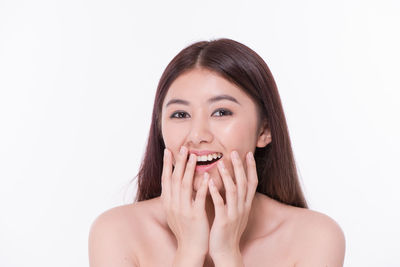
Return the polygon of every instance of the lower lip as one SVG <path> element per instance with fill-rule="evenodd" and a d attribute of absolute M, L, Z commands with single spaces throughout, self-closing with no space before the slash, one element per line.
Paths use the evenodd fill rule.
<path fill-rule="evenodd" d="M 216 165 L 220 159 L 219 160 L 211 164 L 207 165 L 196 165 L 195 171 L 200 173 L 204 173 L 204 172 L 208 171 Z"/>

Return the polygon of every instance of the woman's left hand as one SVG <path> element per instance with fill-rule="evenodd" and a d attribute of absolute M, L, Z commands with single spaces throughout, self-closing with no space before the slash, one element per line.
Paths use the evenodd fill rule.
<path fill-rule="evenodd" d="M 209 253 L 212 258 L 223 258 L 240 255 L 239 243 L 242 235 L 246 227 L 252 203 L 258 183 L 258 180 L 255 161 L 252 153 L 248 153 L 246 157 L 247 167 L 247 173 L 245 172 L 244 167 L 236 151 L 232 151 L 231 156 L 234 169 L 234 173 L 236 180 L 236 186 L 229 172 L 224 165 L 222 161 L 218 162 L 218 169 L 224 183 L 226 198 L 226 206 L 217 188 L 213 184 L 210 178 L 209 188 L 215 208 L 215 216 L 213 224 L 210 230 L 209 249 Z"/>

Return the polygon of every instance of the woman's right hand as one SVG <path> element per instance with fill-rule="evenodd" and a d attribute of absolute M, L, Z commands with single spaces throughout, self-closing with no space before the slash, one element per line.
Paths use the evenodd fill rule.
<path fill-rule="evenodd" d="M 172 172 L 172 153 L 167 149 L 164 150 L 164 158 L 162 176 L 162 187 L 161 198 L 167 218 L 168 225 L 176 237 L 178 245 L 178 250 L 181 254 L 194 256 L 198 255 L 205 256 L 208 251 L 210 229 L 205 207 L 205 201 L 207 193 L 209 176 L 203 180 L 202 184 L 197 192 L 195 200 L 192 199 L 193 181 L 194 174 L 197 160 L 196 155 L 192 154 L 187 162 L 187 148 L 182 147 L 175 161 L 175 167 Z"/>

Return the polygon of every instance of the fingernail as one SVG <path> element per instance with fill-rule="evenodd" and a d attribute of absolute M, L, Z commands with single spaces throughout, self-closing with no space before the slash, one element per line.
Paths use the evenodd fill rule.
<path fill-rule="evenodd" d="M 232 153 L 231 154 L 233 159 L 238 159 L 239 157 L 237 151 L 232 151 Z"/>
<path fill-rule="evenodd" d="M 170 158 L 171 156 L 171 151 L 167 148 L 166 147 L 164 151 L 164 155 L 166 158 Z"/>
<path fill-rule="evenodd" d="M 217 164 L 220 166 L 220 167 L 224 169 L 224 167 L 225 167 L 223 162 L 221 159 L 220 162 L 219 160 Z"/>
<path fill-rule="evenodd" d="M 249 160 L 253 160 L 253 153 L 250 151 L 247 155 L 247 157 Z"/>
<path fill-rule="evenodd" d="M 206 179 L 210 176 L 209 175 L 206 171 L 204 174 L 204 179 Z"/>
<path fill-rule="evenodd" d="M 216 187 L 215 186 L 214 182 L 211 178 L 209 182 L 212 187 Z"/>
<path fill-rule="evenodd" d="M 180 154 L 183 155 L 185 154 L 186 150 L 186 149 L 183 145 L 180 150 Z"/>

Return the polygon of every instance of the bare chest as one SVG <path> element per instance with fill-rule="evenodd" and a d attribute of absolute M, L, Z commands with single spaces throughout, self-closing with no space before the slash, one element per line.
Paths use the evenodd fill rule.
<path fill-rule="evenodd" d="M 279 236 L 269 236 L 271 237 L 262 238 L 243 245 L 241 251 L 245 267 L 246 266 L 262 267 L 266 266 L 277 267 L 283 266 L 285 267 L 294 266 L 294 251 L 290 244 L 290 240 L 276 240 Z M 146 238 L 142 238 L 139 248 L 135 252 L 138 262 L 140 267 L 172 266 L 176 252 L 177 246 L 175 238 L 163 230 L 154 228 L 153 232 L 148 234 Z M 211 257 L 207 255 L 204 262 L 204 267 L 215 267 Z"/>

